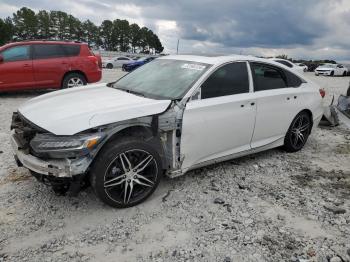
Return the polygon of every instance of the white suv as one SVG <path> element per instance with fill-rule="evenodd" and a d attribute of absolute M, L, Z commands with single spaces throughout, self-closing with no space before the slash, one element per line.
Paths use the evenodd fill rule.
<path fill-rule="evenodd" d="M 142 202 L 154 192 L 163 174 L 172 177 L 183 175 L 189 170 L 276 147 L 283 146 L 289 152 L 299 151 L 305 144 L 313 126 L 317 126 L 322 116 L 321 96 L 318 87 L 287 67 L 269 60 L 242 56 L 209 57 L 195 56 L 166 56 L 153 61 L 141 67 L 113 83 L 96 85 L 54 92 L 37 97 L 22 105 L 14 115 L 12 125 L 12 144 L 18 164 L 27 167 L 35 177 L 52 185 L 55 191 L 64 192 L 68 190 L 76 190 L 80 185 L 89 181 L 98 197 L 106 203 L 115 207 L 129 207 Z"/>

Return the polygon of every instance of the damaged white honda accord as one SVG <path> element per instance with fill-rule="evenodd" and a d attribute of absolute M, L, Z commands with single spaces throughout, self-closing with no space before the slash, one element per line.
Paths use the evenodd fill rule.
<path fill-rule="evenodd" d="M 121 208 L 133 206 L 142 202 L 154 192 L 163 174 L 174 177 L 185 174 L 189 170 L 253 153 L 281 146 L 288 152 L 299 151 L 305 144 L 313 126 L 317 126 L 323 114 L 322 101 L 318 86 L 286 67 L 273 61 L 253 57 L 237 56 L 206 57 L 200 56 L 168 56 L 160 58 L 126 75 L 114 83 L 93 85 L 54 92 L 37 97 L 24 104 L 13 115 L 11 139 L 17 164 L 28 168 L 37 179 L 51 185 L 55 192 L 66 193 L 67 191 L 78 192 L 81 186 L 91 184 L 97 196 L 108 205 Z"/>

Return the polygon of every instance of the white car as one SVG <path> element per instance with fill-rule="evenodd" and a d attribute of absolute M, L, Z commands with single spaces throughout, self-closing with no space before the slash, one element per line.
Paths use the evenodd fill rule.
<path fill-rule="evenodd" d="M 296 65 L 302 68 L 303 72 L 307 72 L 308 70 L 308 66 L 302 63 L 297 63 Z"/>
<path fill-rule="evenodd" d="M 124 56 L 120 56 L 122 57 L 115 57 L 110 59 L 104 60 L 102 62 L 102 67 L 110 69 L 116 68 L 120 68 L 125 64 L 134 62 L 135 61 L 131 58 Z"/>
<path fill-rule="evenodd" d="M 275 61 L 276 62 L 284 65 L 295 71 L 300 73 L 305 72 L 305 71 L 303 66 L 298 66 L 300 65 L 295 64 L 288 60 L 277 58 L 272 58 L 271 60 Z"/>
<path fill-rule="evenodd" d="M 319 66 L 315 69 L 315 74 L 316 76 L 320 75 L 331 76 L 346 76 L 349 70 L 342 65 L 338 64 L 324 64 Z"/>
<path fill-rule="evenodd" d="M 283 65 L 269 60 L 246 56 L 205 57 L 201 56 L 169 56 L 159 58 L 126 75 L 114 83 L 92 85 L 48 93 L 28 101 L 14 113 L 12 124 L 12 144 L 17 163 L 26 167 L 40 180 L 52 185 L 56 192 L 76 191 L 88 179 L 99 199 L 114 207 L 129 207 L 142 202 L 154 192 L 163 174 L 172 177 L 180 176 L 193 169 L 273 148 L 283 146 L 287 152 L 294 152 L 303 148 L 313 127 L 317 126 L 323 114 L 322 101 L 318 86 Z"/>

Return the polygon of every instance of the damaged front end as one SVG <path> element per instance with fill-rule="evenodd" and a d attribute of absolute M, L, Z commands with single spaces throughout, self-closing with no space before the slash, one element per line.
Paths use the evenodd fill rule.
<path fill-rule="evenodd" d="M 42 182 L 52 185 L 54 189 L 61 188 L 68 188 L 71 183 L 76 182 L 80 184 L 83 176 L 86 172 L 93 159 L 94 151 L 97 147 L 98 143 L 104 139 L 105 135 L 101 133 L 86 134 L 74 136 L 55 136 L 43 129 L 35 125 L 26 119 L 19 113 L 15 112 L 12 118 L 11 128 L 12 132 L 11 137 L 11 142 L 15 159 L 18 165 L 28 168 L 35 177 Z"/>

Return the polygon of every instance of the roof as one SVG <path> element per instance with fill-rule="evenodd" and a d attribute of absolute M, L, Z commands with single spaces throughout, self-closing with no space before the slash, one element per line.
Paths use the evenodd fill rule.
<path fill-rule="evenodd" d="M 168 56 L 164 56 L 157 59 L 169 59 L 187 61 L 195 62 L 200 63 L 204 63 L 213 65 L 220 64 L 227 62 L 236 61 L 249 61 L 266 62 L 272 64 L 281 65 L 269 59 L 259 58 L 254 56 L 232 55 L 225 55 L 215 56 L 193 55 L 170 55 Z"/>
<path fill-rule="evenodd" d="M 8 47 L 20 45 L 35 44 L 72 44 L 81 45 L 85 43 L 74 41 L 54 40 L 26 40 L 24 41 L 13 42 L 0 47 L 0 49 L 6 48 Z"/>
<path fill-rule="evenodd" d="M 167 56 L 160 57 L 157 59 L 169 59 L 186 61 L 193 62 L 209 64 L 211 65 L 218 66 L 225 63 L 239 61 L 249 61 L 254 62 L 252 61 L 258 62 L 265 63 L 279 67 L 291 72 L 297 75 L 301 78 L 305 80 L 305 77 L 295 70 L 290 70 L 292 69 L 288 67 L 271 59 L 260 58 L 253 56 L 234 55 L 218 56 L 191 55 L 171 55 Z"/>

